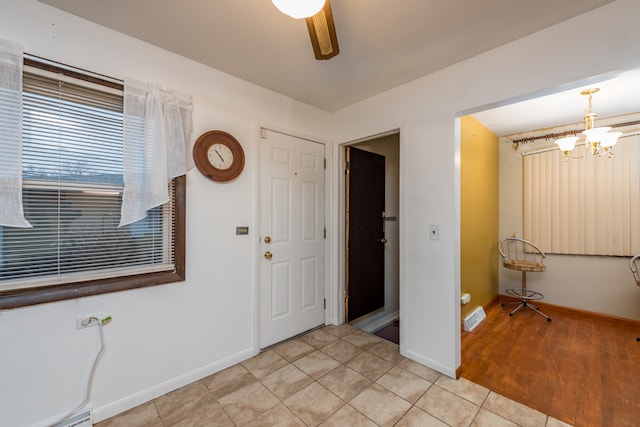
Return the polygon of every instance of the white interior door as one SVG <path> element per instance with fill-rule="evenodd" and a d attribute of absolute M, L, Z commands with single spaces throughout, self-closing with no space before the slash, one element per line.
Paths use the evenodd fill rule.
<path fill-rule="evenodd" d="M 261 349 L 274 344 L 324 323 L 324 205 L 325 201 L 324 182 L 324 145 L 272 131 L 263 130 L 260 148 L 261 222 L 260 305 Z"/>

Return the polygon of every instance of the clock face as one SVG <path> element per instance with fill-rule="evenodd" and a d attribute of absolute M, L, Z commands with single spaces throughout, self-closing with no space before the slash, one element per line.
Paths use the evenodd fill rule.
<path fill-rule="evenodd" d="M 244 152 L 240 143 L 232 136 L 225 132 L 217 130 L 213 130 L 204 133 L 197 139 L 194 145 L 193 153 L 195 164 L 202 174 L 215 181 L 222 182 L 228 182 L 233 180 L 240 175 L 244 167 Z"/>
<path fill-rule="evenodd" d="M 233 163 L 233 153 L 225 144 L 215 143 L 209 147 L 207 154 L 208 159 L 212 166 L 220 170 L 225 170 L 229 168 Z"/>

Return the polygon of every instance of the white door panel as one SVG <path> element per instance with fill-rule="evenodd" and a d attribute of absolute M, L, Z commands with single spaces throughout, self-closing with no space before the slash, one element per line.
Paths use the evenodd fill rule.
<path fill-rule="evenodd" d="M 261 256 L 260 269 L 260 308 L 261 348 L 266 347 L 322 324 L 324 320 L 324 145 L 267 130 L 261 140 L 261 254 L 271 253 L 271 259 Z"/>

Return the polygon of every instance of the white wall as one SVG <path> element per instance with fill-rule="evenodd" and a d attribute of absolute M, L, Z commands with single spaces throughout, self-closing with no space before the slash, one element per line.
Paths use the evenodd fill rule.
<path fill-rule="evenodd" d="M 540 92 L 558 85 L 618 69 L 636 68 L 639 62 L 640 4 L 635 0 L 618 0 L 604 7 L 347 108 L 330 115 L 140 42 L 62 13 L 32 0 L 0 0 L 0 37 L 23 43 L 27 52 L 117 77 L 130 76 L 194 94 L 195 106 L 194 136 L 210 129 L 226 130 L 238 138 L 245 148 L 248 163 L 242 176 L 231 184 L 216 184 L 191 171 L 187 178 L 187 282 L 0 312 L 0 425 L 33 425 L 62 413 L 82 398 L 82 390 L 96 345 L 95 329 L 75 330 L 75 317 L 97 311 L 113 315 L 113 322 L 105 328 L 108 349 L 96 375 L 93 398 L 96 420 L 102 419 L 252 355 L 257 351 L 255 318 L 258 221 L 256 155 L 258 125 L 265 125 L 326 142 L 332 131 L 334 143 L 328 171 L 330 177 L 328 237 L 330 271 L 329 320 L 338 322 L 339 277 L 338 254 L 338 174 L 339 144 L 399 128 L 401 141 L 400 166 L 400 274 L 401 352 L 452 376 L 460 363 L 459 310 L 459 201 L 457 113 L 479 110 L 490 104 Z M 440 225 L 440 241 L 428 240 L 428 224 Z M 235 225 L 249 225 L 250 236 L 234 236 Z"/>
<path fill-rule="evenodd" d="M 400 292 L 401 352 L 452 376 L 460 362 L 460 325 L 458 296 L 460 283 L 459 254 L 459 143 L 456 115 L 483 110 L 488 106 L 542 93 L 550 88 L 613 71 L 636 68 L 640 60 L 640 26 L 636 25 L 640 12 L 640 3 L 634 0 L 617 0 L 611 4 L 460 63 L 441 71 L 341 110 L 332 116 L 335 143 L 340 143 L 398 128 L 401 136 L 400 217 Z M 428 240 L 428 224 L 440 225 L 440 241 Z"/>
<path fill-rule="evenodd" d="M 93 328 L 79 331 L 75 329 L 75 317 L 96 312 L 112 315 L 113 320 L 104 330 L 107 349 L 97 371 L 92 398 L 97 421 L 153 398 L 256 354 L 256 255 L 258 251 L 257 160 L 258 128 L 263 125 L 322 141 L 328 141 L 329 114 L 123 35 L 71 16 L 33 0 L 0 0 L 0 37 L 22 43 L 26 52 L 115 77 L 134 77 L 193 94 L 194 100 L 194 139 L 207 130 L 218 129 L 229 132 L 242 143 L 246 156 L 245 172 L 235 181 L 227 184 L 214 183 L 192 169 L 187 176 L 186 282 L 0 312 L 0 426 L 38 425 L 64 414 L 82 400 L 91 363 L 97 350 L 97 330 Z M 235 236 L 236 225 L 250 226 L 249 236 Z"/>
<path fill-rule="evenodd" d="M 623 257 L 559 255 L 547 254 L 545 261 L 548 270 L 543 273 L 532 273 L 527 275 L 527 284 L 529 288 L 544 294 L 544 302 L 551 304 L 631 319 L 640 320 L 640 294 L 629 268 L 629 257 Z M 523 193 L 522 154 L 512 148 L 511 141 L 501 138 L 499 145 L 500 167 L 499 174 L 500 190 L 500 237 L 512 236 L 516 233 L 523 237 Z M 504 295 L 507 289 L 520 287 L 521 276 L 519 272 L 515 272 L 499 267 L 500 293 Z"/>

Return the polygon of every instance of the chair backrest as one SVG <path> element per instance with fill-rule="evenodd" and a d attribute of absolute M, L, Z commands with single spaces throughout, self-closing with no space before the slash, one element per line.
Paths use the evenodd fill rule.
<path fill-rule="evenodd" d="M 630 263 L 630 268 L 634 276 L 637 285 L 640 286 L 640 273 L 639 269 L 640 265 L 640 254 L 638 254 L 631 258 Z"/>
<path fill-rule="evenodd" d="M 542 264 L 545 257 L 545 254 L 533 243 L 520 238 L 510 237 L 501 239 L 498 243 L 498 250 L 504 266 L 505 261 L 524 261 Z"/>

